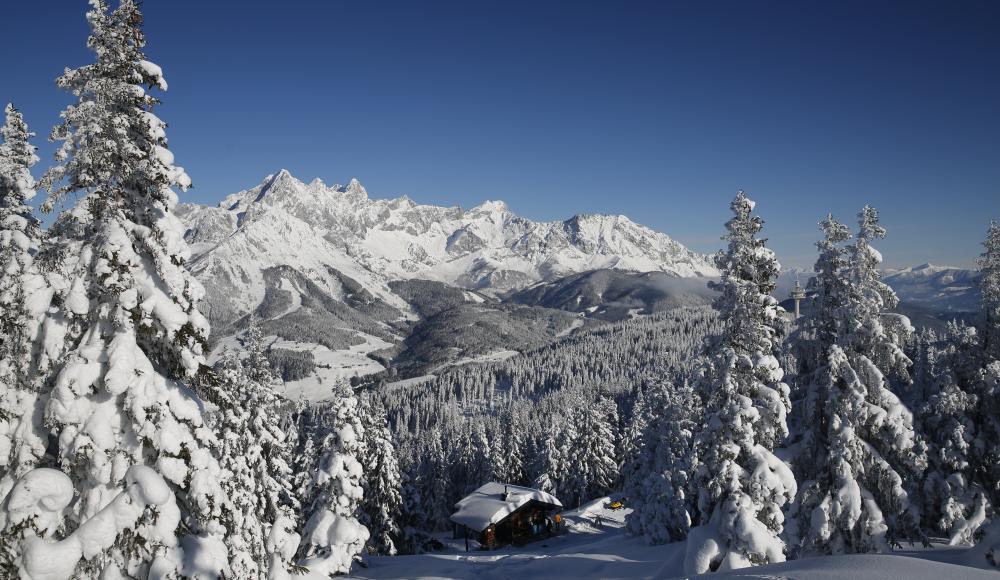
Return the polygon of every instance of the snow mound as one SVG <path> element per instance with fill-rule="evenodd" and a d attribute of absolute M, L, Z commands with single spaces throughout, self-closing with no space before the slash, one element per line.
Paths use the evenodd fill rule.
<path fill-rule="evenodd" d="M 900 555 L 847 555 L 810 558 L 737 571 L 708 574 L 701 577 L 772 580 L 776 578 L 792 578 L 804 580 L 880 580 L 895 578 L 910 580 L 956 580 L 997 579 L 996 572 Z"/>

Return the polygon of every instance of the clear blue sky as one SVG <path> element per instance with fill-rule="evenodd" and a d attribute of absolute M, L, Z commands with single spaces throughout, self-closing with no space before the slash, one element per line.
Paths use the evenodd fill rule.
<path fill-rule="evenodd" d="M 773 246 L 787 266 L 811 265 L 817 222 L 828 210 L 851 223 L 863 202 L 879 206 L 890 238 L 880 245 L 890 266 L 927 262 L 972 265 L 990 217 L 1000 218 L 1000 2 L 944 1 L 773 2 L 767 1 L 649 2 L 533 2 L 146 0 L 147 55 L 163 67 L 170 86 L 158 114 L 169 123 L 170 146 L 196 183 L 184 199 L 212 204 L 283 166 L 304 180 L 320 177 L 330 184 L 357 176 L 375 197 L 409 195 L 419 202 L 470 207 L 486 199 L 504 199 L 519 214 L 536 219 L 561 219 L 579 212 L 623 213 L 704 252 L 718 247 L 729 198 L 742 187 L 756 199 Z M 68 100 L 52 83 L 64 67 L 88 63 L 84 0 L 12 2 L 5 6 L 4 70 L 0 74 L 0 101 L 13 100 L 43 138 Z M 50 162 L 52 146 L 39 137 L 43 164 Z"/>

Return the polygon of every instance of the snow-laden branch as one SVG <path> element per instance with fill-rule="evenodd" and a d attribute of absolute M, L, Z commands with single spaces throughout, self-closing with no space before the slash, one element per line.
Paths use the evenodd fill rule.
<path fill-rule="evenodd" d="M 126 488 L 94 516 L 81 524 L 72 534 L 61 540 L 52 540 L 51 536 L 61 521 L 63 512 L 71 503 L 73 496 L 73 486 L 69 477 L 61 471 L 45 468 L 35 469 L 20 479 L 11 491 L 6 508 L 8 525 L 32 520 L 33 530 L 24 540 L 19 568 L 22 578 L 29 580 L 69 580 L 81 559 L 90 559 L 111 547 L 117 537 L 122 531 L 134 528 L 148 506 L 161 506 L 171 501 L 173 495 L 163 478 L 150 467 L 135 465 L 126 472 Z"/>

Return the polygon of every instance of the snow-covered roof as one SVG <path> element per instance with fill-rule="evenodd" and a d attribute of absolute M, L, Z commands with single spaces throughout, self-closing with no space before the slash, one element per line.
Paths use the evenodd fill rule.
<path fill-rule="evenodd" d="M 456 505 L 457 511 L 450 517 L 451 521 L 478 532 L 485 530 L 492 523 L 497 523 L 532 500 L 555 506 L 562 507 L 561 502 L 555 497 L 545 492 L 536 489 L 494 482 L 490 482 L 482 486 L 461 500 Z"/>

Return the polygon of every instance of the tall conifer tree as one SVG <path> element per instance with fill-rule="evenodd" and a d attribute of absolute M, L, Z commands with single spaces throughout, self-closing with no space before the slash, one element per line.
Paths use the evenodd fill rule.
<path fill-rule="evenodd" d="M 35 466 L 45 451 L 45 441 L 37 410 L 38 394 L 37 374 L 31 364 L 34 338 L 37 334 L 41 311 L 46 307 L 48 294 L 40 277 L 34 269 L 30 249 L 37 247 L 41 239 L 41 231 L 27 203 L 35 195 L 35 183 L 29 169 L 39 160 L 29 140 L 34 134 L 29 131 L 22 115 L 11 103 L 5 107 L 5 121 L 0 131 L 0 270 L 0 498 L 4 497 L 16 479 Z"/>
<path fill-rule="evenodd" d="M 826 237 L 819 243 L 818 278 L 816 304 L 811 318 L 806 322 L 812 337 L 803 344 L 801 355 L 806 407 L 805 436 L 801 459 L 797 464 L 802 485 L 796 527 L 801 552 L 822 554 L 886 550 L 891 542 L 918 536 L 915 510 L 911 508 L 903 475 L 915 481 L 927 463 L 915 439 L 912 414 L 889 388 L 889 374 L 908 381 L 909 360 L 900 349 L 910 323 L 901 317 L 883 314 L 897 305 L 895 293 L 878 278 L 881 256 L 870 243 L 885 236 L 874 207 L 866 206 L 859 214 L 859 233 L 853 246 L 843 245 L 851 237 L 846 227 L 829 216 L 821 225 Z"/>
<path fill-rule="evenodd" d="M 59 217 L 42 252 L 54 267 L 50 276 L 58 293 L 59 311 L 48 344 L 62 343 L 46 409 L 46 419 L 58 435 L 58 462 L 81 493 L 71 516 L 79 523 L 93 516 L 117 494 L 129 466 L 137 464 L 153 466 L 170 484 L 178 502 L 153 514 L 107 553 L 87 564 L 92 568 L 142 576 L 156 557 L 164 555 L 188 529 L 205 553 L 222 551 L 220 516 L 225 502 L 220 483 L 222 472 L 210 449 L 215 439 L 203 421 L 202 407 L 186 384 L 202 367 L 208 324 L 196 306 L 204 290 L 183 267 L 190 254 L 180 222 L 172 212 L 178 200 L 173 188 L 187 189 L 191 182 L 168 149 L 164 123 L 152 111 L 159 102 L 147 90 L 168 88 L 160 68 L 144 57 L 143 17 L 135 0 L 122 0 L 112 12 L 106 0 L 92 0 L 87 17 L 91 30 L 87 45 L 96 56 L 94 63 L 65 71 L 56 84 L 76 97 L 50 136 L 61 144 L 55 164 L 41 180 L 51 193 L 44 207 L 49 210 L 72 194 L 80 198 L 75 207 Z"/>
<path fill-rule="evenodd" d="M 741 190 L 730 205 L 734 217 L 726 223 L 728 248 L 715 257 L 723 279 L 712 287 L 722 292 L 714 303 L 724 323 L 723 331 L 711 348 L 711 358 L 703 386 L 707 402 L 707 423 L 695 441 L 696 465 L 693 487 L 698 493 L 699 526 L 690 531 L 685 567 L 687 574 L 785 561 L 785 546 L 780 537 L 783 527 L 782 507 L 795 496 L 796 488 L 790 469 L 771 451 L 788 435 L 786 416 L 789 409 L 789 389 L 782 381 L 783 373 L 777 359 L 782 311 L 771 294 L 781 265 L 759 236 L 764 220 L 753 214 L 754 204 Z"/>
<path fill-rule="evenodd" d="M 395 447 L 384 410 L 380 401 L 367 392 L 361 398 L 360 411 L 361 423 L 364 429 L 364 442 L 360 459 L 364 473 L 364 498 L 360 508 L 361 522 L 369 529 L 370 537 L 367 546 L 371 554 L 396 555 L 403 533 L 400 523 L 402 511 L 401 475 Z"/>
<path fill-rule="evenodd" d="M 290 444 L 280 424 L 282 417 L 282 403 L 274 390 L 276 379 L 267 360 L 261 329 L 256 319 L 252 317 L 244 336 L 245 357 L 228 357 L 221 370 L 221 383 L 226 396 L 219 409 L 216 429 L 220 438 L 221 465 L 229 474 L 224 486 L 229 504 L 226 540 L 230 550 L 232 573 L 239 578 L 267 578 L 269 564 L 275 555 L 267 543 L 275 525 L 294 518 L 293 509 L 298 507 L 292 491 L 290 460 L 291 454 Z"/>
<path fill-rule="evenodd" d="M 363 468 L 359 461 L 365 435 L 359 414 L 357 398 L 347 385 L 338 385 L 328 419 L 331 423 L 318 451 L 321 457 L 313 474 L 312 485 L 316 492 L 307 509 L 310 515 L 304 527 L 299 552 L 299 564 L 318 574 L 332 575 L 349 573 L 355 559 L 359 558 L 369 537 L 369 532 L 358 520 L 360 507 L 364 498 Z"/>

